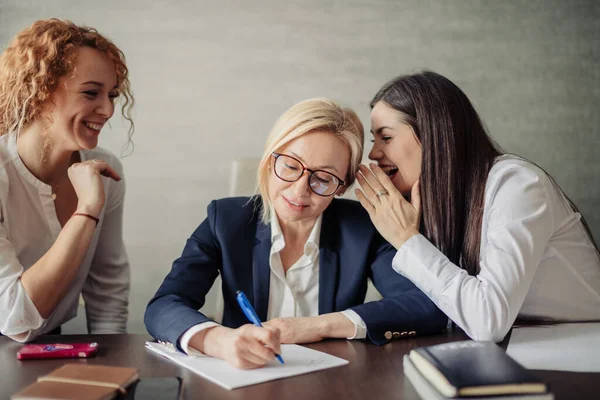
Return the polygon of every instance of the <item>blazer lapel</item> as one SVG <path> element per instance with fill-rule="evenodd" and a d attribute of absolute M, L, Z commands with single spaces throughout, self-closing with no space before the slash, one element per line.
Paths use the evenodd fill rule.
<path fill-rule="evenodd" d="M 339 266 L 338 251 L 338 241 L 339 235 L 336 217 L 330 209 L 335 206 L 335 199 L 324 212 L 321 229 L 319 256 L 319 314 L 323 314 L 330 313 L 335 311 L 335 299 L 337 290 Z"/>
<path fill-rule="evenodd" d="M 270 264 L 269 260 L 271 245 L 271 227 L 258 222 L 252 260 L 253 282 L 253 289 L 252 298 L 248 299 L 253 305 L 257 314 L 261 321 L 265 321 L 267 317 L 269 293 L 270 287 Z"/>

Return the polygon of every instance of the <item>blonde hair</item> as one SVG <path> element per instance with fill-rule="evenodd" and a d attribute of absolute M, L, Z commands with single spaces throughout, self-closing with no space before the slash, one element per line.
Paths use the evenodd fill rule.
<path fill-rule="evenodd" d="M 39 20 L 18 34 L 0 56 L 0 135 L 14 130 L 18 132 L 27 127 L 41 115 L 45 103 L 57 87 L 61 77 L 73 72 L 75 58 L 80 47 L 91 47 L 107 55 L 110 60 L 114 62 L 117 79 L 117 87 L 122 99 L 122 115 L 130 124 L 128 139 L 130 144 L 134 128 L 131 112 L 134 102 L 130 87 L 125 57 L 121 50 L 109 40 L 101 35 L 93 28 L 78 26 L 71 22 L 53 18 L 46 20 Z"/>
<path fill-rule="evenodd" d="M 271 202 L 268 195 L 268 183 L 272 153 L 292 141 L 308 133 L 319 131 L 332 133 L 345 144 L 350 152 L 350 163 L 347 175 L 344 179 L 346 187 L 350 187 L 354 182 L 363 153 L 364 132 L 362 124 L 354 111 L 349 108 L 343 108 L 335 101 L 325 98 L 314 98 L 299 102 L 284 113 L 274 125 L 266 141 L 263 155 L 259 164 L 257 176 L 257 189 L 262 199 L 261 221 L 269 225 L 271 214 Z"/>

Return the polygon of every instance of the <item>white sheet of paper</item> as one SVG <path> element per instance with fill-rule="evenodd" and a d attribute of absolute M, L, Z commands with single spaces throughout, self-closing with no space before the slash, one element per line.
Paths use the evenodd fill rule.
<path fill-rule="evenodd" d="M 507 354 L 528 369 L 586 372 L 600 372 L 600 323 L 569 323 L 565 324 L 548 325 L 532 327 L 518 327 L 513 329 L 507 349 Z"/>
<path fill-rule="evenodd" d="M 239 370 L 229 365 L 224 361 L 216 358 L 199 356 L 190 356 L 180 352 L 171 350 L 159 343 L 146 342 L 146 347 L 151 350 L 219 385 L 229 390 L 237 388 L 326 369 L 348 364 L 348 361 L 319 351 L 296 345 L 281 345 L 282 354 L 285 364 L 281 364 L 276 360 L 259 369 L 249 370 Z"/>

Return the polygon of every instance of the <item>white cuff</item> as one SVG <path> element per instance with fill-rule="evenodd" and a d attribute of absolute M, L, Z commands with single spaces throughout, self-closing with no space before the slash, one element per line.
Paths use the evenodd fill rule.
<path fill-rule="evenodd" d="M 361 317 L 354 311 L 349 309 L 341 312 L 344 316 L 348 318 L 355 326 L 355 334 L 351 337 L 347 337 L 347 339 L 365 339 L 367 335 L 367 328 L 365 323 Z"/>
<path fill-rule="evenodd" d="M 189 347 L 189 342 L 195 334 L 204 330 L 213 327 L 220 325 L 212 321 L 208 321 L 193 326 L 186 331 L 184 333 L 179 340 L 179 344 L 182 350 L 188 355 L 205 356 L 205 354 L 192 347 Z"/>

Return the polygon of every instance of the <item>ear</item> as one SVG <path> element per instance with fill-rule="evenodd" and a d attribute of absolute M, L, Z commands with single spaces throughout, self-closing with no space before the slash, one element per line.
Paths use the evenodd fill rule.
<path fill-rule="evenodd" d="M 338 196 L 343 196 L 346 190 L 347 190 L 347 186 L 342 186 L 337 190 L 335 195 Z"/>

